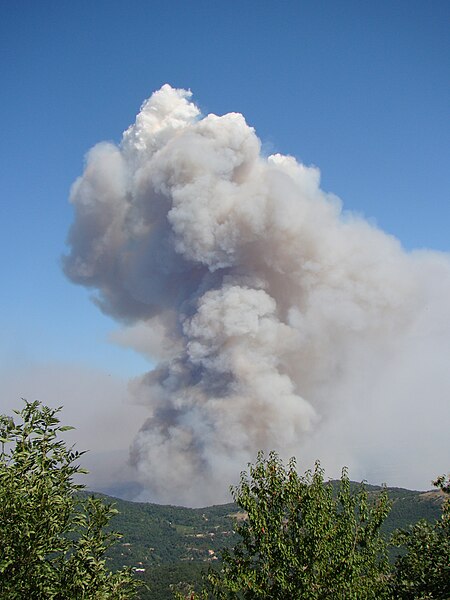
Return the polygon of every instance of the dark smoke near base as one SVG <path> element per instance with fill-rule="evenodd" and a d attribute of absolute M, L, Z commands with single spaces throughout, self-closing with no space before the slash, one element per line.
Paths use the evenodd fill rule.
<path fill-rule="evenodd" d="M 130 384 L 139 401 L 148 408 L 149 416 L 134 440 L 130 458 L 154 501 L 203 505 L 227 499 L 228 485 L 259 449 L 277 449 L 284 456 L 326 457 L 330 466 L 349 464 L 370 477 L 383 460 L 383 436 L 370 438 L 371 425 L 397 435 L 400 447 L 418 424 L 409 422 L 408 412 L 417 410 L 423 427 L 428 393 L 441 409 L 449 395 L 450 263 L 446 255 L 428 252 L 405 254 L 398 241 L 359 218 L 342 215 L 339 199 L 320 190 L 318 170 L 281 155 L 261 157 L 259 140 L 240 114 L 201 117 L 188 92 L 165 85 L 144 103 L 134 125 L 125 132 L 119 146 L 102 142 L 89 152 L 84 173 L 74 184 L 71 195 L 76 217 L 69 235 L 70 252 L 64 259 L 64 271 L 72 281 L 96 290 L 95 303 L 126 326 L 116 339 L 146 354 L 158 366 Z M 438 426 L 435 450 L 441 452 L 446 443 Z M 426 460 L 417 469 L 430 467 Z"/>

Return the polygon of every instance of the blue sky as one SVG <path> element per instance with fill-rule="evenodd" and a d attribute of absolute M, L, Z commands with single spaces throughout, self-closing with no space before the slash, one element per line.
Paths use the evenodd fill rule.
<path fill-rule="evenodd" d="M 132 123 L 142 101 L 164 83 L 191 89 L 203 113 L 242 112 L 262 140 L 264 152 L 290 154 L 321 169 L 323 188 L 340 196 L 347 210 L 359 212 L 399 239 L 407 249 L 427 247 L 448 252 L 450 209 L 449 128 L 450 84 L 449 2 L 385 1 L 202 1 L 36 1 L 10 0 L 0 6 L 0 55 L 2 126 L 0 153 L 2 296 L 0 357 L 5 370 L 39 363 L 85 364 L 124 378 L 142 372 L 147 365 L 139 355 L 109 343 L 108 336 L 117 326 L 90 302 L 88 292 L 66 281 L 59 264 L 73 215 L 68 199 L 71 184 L 82 171 L 84 154 L 99 140 L 119 141 L 122 131 Z M 19 397 L 24 394 L 19 382 L 7 390 Z"/>

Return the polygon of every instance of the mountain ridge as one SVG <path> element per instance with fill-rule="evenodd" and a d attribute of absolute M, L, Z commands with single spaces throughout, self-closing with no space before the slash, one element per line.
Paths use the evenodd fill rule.
<path fill-rule="evenodd" d="M 234 502 L 197 508 L 125 500 L 95 491 L 82 491 L 83 495 L 95 495 L 114 505 L 119 512 L 111 521 L 111 527 L 122 534 L 121 540 L 108 551 L 108 560 L 111 570 L 127 566 L 135 568 L 138 577 L 149 586 L 150 591 L 140 591 L 140 600 L 169 600 L 173 598 L 173 589 L 181 589 L 186 583 L 198 585 L 205 570 L 212 565 L 220 563 L 220 551 L 226 547 L 234 546 L 239 539 L 234 529 L 235 520 L 245 518 L 244 514 Z M 385 488 L 392 503 L 391 511 L 383 525 L 383 533 L 388 537 L 395 529 L 408 527 L 421 519 L 433 521 L 440 517 L 444 494 L 436 490 L 421 491 L 398 487 L 388 487 L 364 484 L 370 498 L 376 496 Z M 362 484 L 351 481 L 353 490 Z M 338 481 L 330 481 L 330 485 L 337 486 Z"/>

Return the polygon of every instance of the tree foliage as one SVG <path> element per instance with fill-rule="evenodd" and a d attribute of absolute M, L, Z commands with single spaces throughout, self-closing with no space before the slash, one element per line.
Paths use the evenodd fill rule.
<path fill-rule="evenodd" d="M 422 520 L 410 528 L 397 531 L 393 537 L 393 544 L 403 549 L 404 553 L 396 559 L 393 577 L 393 597 L 402 600 L 448 600 L 450 596 L 450 496 L 450 479 L 441 476 L 433 484 L 448 496 L 444 501 L 441 519 L 435 523 Z"/>
<path fill-rule="evenodd" d="M 222 570 L 209 572 L 209 597 L 221 599 L 241 598 L 247 600 L 267 598 L 282 600 L 301 599 L 316 600 L 323 599 L 350 600 L 379 599 L 388 597 L 388 564 L 385 543 L 380 534 L 380 528 L 389 511 L 389 503 L 385 492 L 380 493 L 372 506 L 368 501 L 368 496 L 363 485 L 353 493 L 346 469 L 342 474 L 337 494 L 333 493 L 333 486 L 324 482 L 324 473 L 319 463 L 303 476 L 298 475 L 294 458 L 285 467 L 277 454 L 272 452 L 267 459 L 260 453 L 255 464 L 249 466 L 249 473 L 242 472 L 240 484 L 232 490 L 235 501 L 247 516 L 236 528 L 242 540 L 233 549 L 224 551 Z"/>
<path fill-rule="evenodd" d="M 67 447 L 59 435 L 72 427 L 60 426 L 58 415 L 60 409 L 52 409 L 35 402 L 26 402 L 24 409 L 15 412 L 16 418 L 0 416 L 0 596 L 1 600 L 79 600 L 120 600 L 133 597 L 136 587 L 131 571 L 110 572 L 106 565 L 104 554 L 119 536 L 105 528 L 116 511 L 111 505 L 105 505 L 97 498 L 82 498 L 78 493 L 84 486 L 75 483 L 74 476 L 84 472 L 77 463 L 82 454 Z"/>

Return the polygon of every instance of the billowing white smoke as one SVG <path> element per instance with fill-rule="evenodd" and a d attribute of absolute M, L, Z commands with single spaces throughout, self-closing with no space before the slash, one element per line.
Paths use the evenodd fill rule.
<path fill-rule="evenodd" d="M 155 368 L 131 384 L 134 391 L 150 412 L 132 447 L 132 459 L 154 500 L 198 504 L 224 500 L 228 485 L 259 449 L 277 449 L 285 456 L 304 454 L 309 445 L 320 457 L 327 431 L 333 438 L 333 422 L 347 435 L 358 422 L 358 405 L 375 413 L 402 391 L 402 381 L 395 381 L 395 373 L 408 380 L 408 395 L 427 374 L 420 367 L 437 340 L 449 339 L 450 264 L 446 256 L 429 253 L 406 254 L 396 240 L 360 219 L 342 215 L 339 201 L 319 188 L 319 171 L 284 155 L 261 157 L 259 140 L 240 114 L 201 117 L 188 92 L 165 85 L 144 103 L 134 125 L 125 132 L 120 146 L 102 142 L 89 152 L 84 174 L 74 184 L 71 198 L 77 215 L 69 236 L 70 253 L 65 259 L 65 272 L 75 282 L 98 290 L 96 301 L 102 309 L 128 325 L 119 338 L 158 362 Z M 352 453 L 342 440 L 334 439 L 337 464 L 352 463 Z"/>

